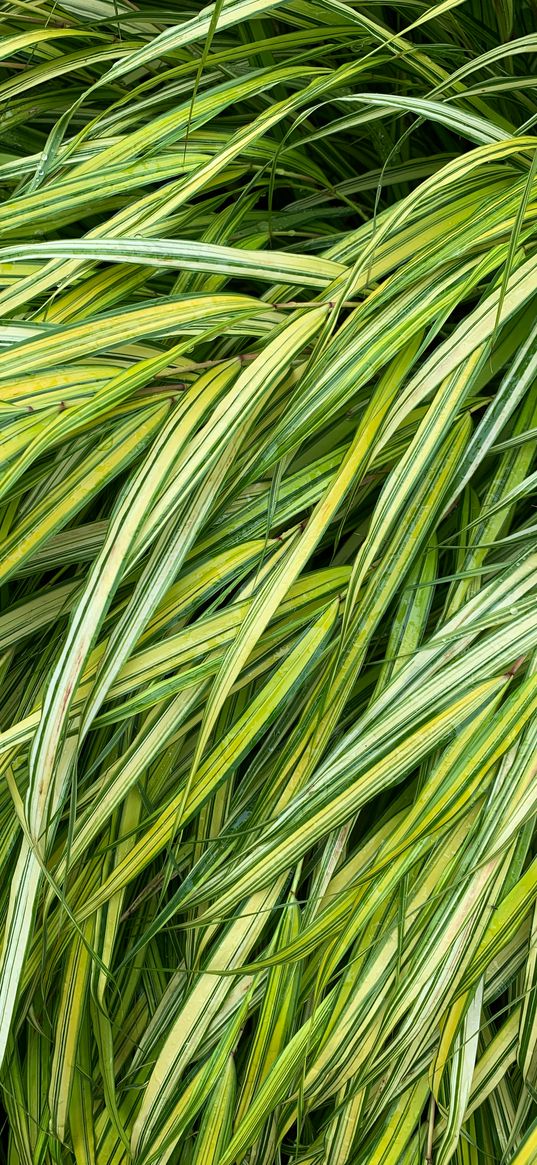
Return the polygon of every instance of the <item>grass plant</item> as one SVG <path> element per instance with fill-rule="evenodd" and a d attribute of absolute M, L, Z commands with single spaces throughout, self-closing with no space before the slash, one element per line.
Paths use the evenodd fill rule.
<path fill-rule="evenodd" d="M 537 1161 L 537 555 L 535 510 L 537 418 L 537 6 L 533 0 L 221 0 L 203 10 L 190 0 L 9 0 L 0 12 L 0 929 L 0 1088 L 4 1165 L 530 1165 Z"/>

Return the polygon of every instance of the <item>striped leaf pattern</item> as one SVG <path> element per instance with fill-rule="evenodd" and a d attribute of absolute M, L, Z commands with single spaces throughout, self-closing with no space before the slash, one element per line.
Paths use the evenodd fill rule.
<path fill-rule="evenodd" d="M 0 73 L 0 1095 L 2 1165 L 530 1165 L 537 1161 L 537 520 L 537 199 L 536 14 L 531 0 L 446 0 L 388 5 L 334 0 L 218 0 L 206 7 L 120 0 L 28 0 L 3 6 Z"/>

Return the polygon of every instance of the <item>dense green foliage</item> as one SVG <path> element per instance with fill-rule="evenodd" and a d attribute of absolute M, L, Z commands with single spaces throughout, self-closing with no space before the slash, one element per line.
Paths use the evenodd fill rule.
<path fill-rule="evenodd" d="M 537 418 L 537 4 L 532 0 L 399 0 L 219 0 L 215 8 L 145 0 L 13 0 L 2 5 L 0 56 L 0 410 L 3 437 L 0 468 L 0 1080 L 6 1165 L 439 1165 L 537 1161 L 537 558 L 535 509 Z"/>

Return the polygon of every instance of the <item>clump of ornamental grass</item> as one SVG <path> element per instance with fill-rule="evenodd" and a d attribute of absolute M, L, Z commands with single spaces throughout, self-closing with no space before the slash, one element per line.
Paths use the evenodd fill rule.
<path fill-rule="evenodd" d="M 537 417 L 537 9 L 531 0 L 372 3 L 349 0 L 218 0 L 214 7 L 129 0 L 16 0 L 3 6 L 0 70 L 0 410 L 2 438 L 0 473 L 0 1085 L 5 1165 L 472 1165 L 537 1161 L 537 783 L 537 557 L 535 508 Z"/>

